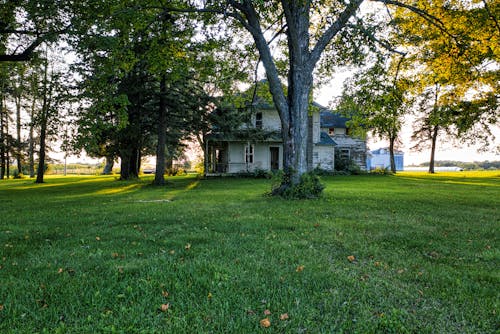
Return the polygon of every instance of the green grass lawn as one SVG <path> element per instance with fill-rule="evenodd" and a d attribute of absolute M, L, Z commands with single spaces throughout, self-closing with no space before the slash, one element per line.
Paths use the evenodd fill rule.
<path fill-rule="evenodd" d="M 327 187 L 320 200 L 290 201 L 263 196 L 270 188 L 270 181 L 238 178 L 198 180 L 193 177 L 173 177 L 165 188 L 150 186 L 151 176 L 134 183 L 117 181 L 112 177 L 48 177 L 45 184 L 35 185 L 32 180 L 0 180 L 0 332 L 5 333 L 261 333 L 500 333 L 500 176 L 499 172 L 483 173 L 461 172 L 435 175 L 404 173 L 393 176 L 339 176 L 321 178 Z M 271 322 L 268 328 L 262 327 L 260 321 L 266 318 Z"/>

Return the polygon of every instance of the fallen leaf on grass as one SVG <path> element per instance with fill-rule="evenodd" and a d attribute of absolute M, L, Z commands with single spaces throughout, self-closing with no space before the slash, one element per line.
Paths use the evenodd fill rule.
<path fill-rule="evenodd" d="M 95 239 L 97 240 L 95 241 L 99 241 L 102 239 L 98 236 L 97 235 Z"/>
<path fill-rule="evenodd" d="M 260 325 L 265 328 L 267 328 L 271 326 L 271 322 L 270 322 L 269 318 L 265 318 L 261 320 L 260 321 Z"/>
<path fill-rule="evenodd" d="M 162 292 L 162 296 L 166 298 L 170 295 L 169 294 L 167 291 L 163 290 Z"/>
<path fill-rule="evenodd" d="M 167 304 L 163 304 L 160 306 L 160 310 L 161 312 L 165 312 L 169 309 L 170 305 L 169 303 L 165 303 Z"/>
<path fill-rule="evenodd" d="M 3 311 L 4 309 L 4 305 L 0 304 L 0 311 Z"/>
<path fill-rule="evenodd" d="M 267 309 L 265 310 L 264 311 L 264 315 L 271 315 L 271 311 Z"/>
<path fill-rule="evenodd" d="M 172 255 L 175 254 L 175 250 L 170 250 L 169 253 L 170 254 Z"/>
<path fill-rule="evenodd" d="M 184 248 L 186 249 L 184 250 L 190 250 L 191 246 L 191 244 L 189 243 L 187 243 Z"/>
<path fill-rule="evenodd" d="M 118 258 L 119 256 L 119 254 L 115 252 L 116 253 L 113 253 L 111 254 L 112 258 Z"/>
<path fill-rule="evenodd" d="M 213 296 L 210 291 L 207 296 L 208 299 L 211 299 Z"/>
<path fill-rule="evenodd" d="M 379 261 L 377 261 L 373 264 L 377 267 L 381 265 Z"/>
<path fill-rule="evenodd" d="M 284 313 L 280 315 L 280 320 L 285 321 L 283 320 L 287 320 L 289 319 L 289 315 L 286 313 Z"/>
<path fill-rule="evenodd" d="M 355 257 L 356 256 L 351 255 L 349 256 L 347 256 L 348 261 L 350 262 L 354 262 L 356 260 Z"/>
<path fill-rule="evenodd" d="M 299 265 L 298 267 L 297 265 L 296 272 L 302 272 L 303 271 L 305 267 L 303 265 Z"/>
<path fill-rule="evenodd" d="M 59 268 L 58 270 L 58 274 L 60 274 L 64 272 L 64 269 L 63 268 Z"/>

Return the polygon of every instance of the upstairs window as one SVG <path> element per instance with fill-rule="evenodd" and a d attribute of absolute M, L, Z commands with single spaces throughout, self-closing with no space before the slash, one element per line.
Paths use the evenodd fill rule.
<path fill-rule="evenodd" d="M 254 161 L 254 145 L 248 145 L 246 146 L 245 147 L 245 161 L 247 164 L 255 162 Z"/>
<path fill-rule="evenodd" d="M 257 112 L 259 113 L 256 113 L 256 117 L 255 126 L 257 129 L 262 129 L 263 124 L 263 120 L 262 117 L 263 119 L 262 115 L 263 116 L 261 112 Z"/>
<path fill-rule="evenodd" d="M 329 136 L 333 136 L 335 133 L 335 129 L 333 128 L 329 128 L 328 132 Z"/>

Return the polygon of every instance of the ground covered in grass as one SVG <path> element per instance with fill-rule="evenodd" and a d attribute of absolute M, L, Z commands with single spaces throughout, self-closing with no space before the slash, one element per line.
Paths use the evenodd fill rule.
<path fill-rule="evenodd" d="M 116 181 L 113 177 L 51 177 L 45 184 L 36 185 L 30 180 L 0 180 L 0 333 L 115 333 L 344 333 L 492 333 L 500 331 L 500 212 L 500 173 L 461 173 L 434 175 L 403 173 L 397 176 L 339 176 L 322 178 L 327 188 L 320 200 L 290 201 L 263 196 L 270 188 L 270 181 L 251 179 L 217 179 L 199 180 L 194 177 L 175 177 L 163 188 L 150 186 L 151 177 L 135 182 Z"/>

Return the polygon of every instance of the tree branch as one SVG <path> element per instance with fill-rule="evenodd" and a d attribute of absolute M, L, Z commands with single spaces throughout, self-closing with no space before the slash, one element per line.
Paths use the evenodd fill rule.
<path fill-rule="evenodd" d="M 361 4 L 365 0 L 353 0 L 344 10 L 339 16 L 336 21 L 332 23 L 332 24 L 319 39 L 312 51 L 309 63 L 310 68 L 314 68 L 316 64 L 320 58 L 322 53 L 328 44 L 346 25 L 349 20 L 355 13 Z"/>

